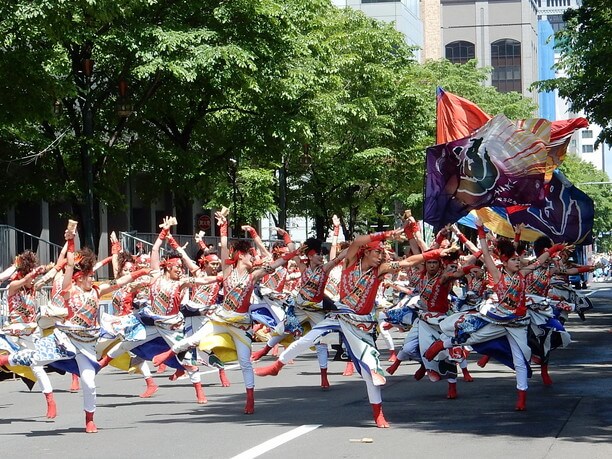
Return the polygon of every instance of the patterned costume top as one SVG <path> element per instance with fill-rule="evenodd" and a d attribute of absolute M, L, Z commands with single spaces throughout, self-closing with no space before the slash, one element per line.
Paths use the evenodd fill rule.
<path fill-rule="evenodd" d="M 342 274 L 343 269 L 341 264 L 334 266 L 329 273 L 327 282 L 325 286 L 325 294 L 331 299 L 335 301 L 339 300 L 339 287 L 340 281 Z"/>
<path fill-rule="evenodd" d="M 247 313 L 249 309 L 252 293 L 254 288 L 254 284 L 252 274 L 248 273 L 240 277 L 235 269 L 233 269 L 230 275 L 224 279 L 224 299 L 222 305 L 223 309 L 239 313 Z"/>
<path fill-rule="evenodd" d="M 519 272 L 513 275 L 503 271 L 500 281 L 494 285 L 494 290 L 499 300 L 498 301 L 499 306 L 511 313 L 517 316 L 525 316 L 527 311 L 525 301 L 525 277 Z"/>
<path fill-rule="evenodd" d="M 74 285 L 70 292 L 70 297 L 66 302 L 69 312 L 68 318 L 72 324 L 78 325 L 84 327 L 90 328 L 97 326 L 99 299 L 99 289 L 97 286 L 93 286 L 91 290 L 87 291 L 82 290 L 79 286 Z"/>
<path fill-rule="evenodd" d="M 200 305 L 209 306 L 216 304 L 218 297 L 221 285 L 219 282 L 215 282 L 210 284 L 196 286 L 193 290 L 191 296 L 191 300 L 195 303 Z"/>
<path fill-rule="evenodd" d="M 378 268 L 373 268 L 363 271 L 361 265 L 361 260 L 357 260 L 354 264 L 343 270 L 340 285 L 340 302 L 353 310 L 358 315 L 366 315 L 371 313 L 375 303 L 376 294 L 381 280 L 378 276 Z"/>
<path fill-rule="evenodd" d="M 273 273 L 265 275 L 261 281 L 261 285 L 268 288 L 273 291 L 280 293 L 282 293 L 284 289 L 285 284 L 288 271 L 285 266 L 281 266 L 276 269 Z"/>
<path fill-rule="evenodd" d="M 540 266 L 531 272 L 526 276 L 526 293 L 541 296 L 546 296 L 550 287 L 550 283 L 552 278 L 552 274 L 553 264 L 547 263 L 541 266 Z"/>
<path fill-rule="evenodd" d="M 329 276 L 329 272 L 325 272 L 323 264 L 312 268 L 309 265 L 302 274 L 302 284 L 299 293 L 304 300 L 315 303 L 323 301 L 326 283 Z"/>
<path fill-rule="evenodd" d="M 294 271 L 288 271 L 286 278 L 285 286 L 284 288 L 284 292 L 294 295 L 298 292 L 302 284 L 302 280 L 303 276 L 298 269 Z"/>
<path fill-rule="evenodd" d="M 450 304 L 448 297 L 452 283 L 450 282 L 442 282 L 442 272 L 438 270 L 438 273 L 430 277 L 426 272 L 422 272 L 417 285 L 420 293 L 420 300 L 426 307 L 427 311 L 435 313 L 444 314 L 449 310 Z"/>
<path fill-rule="evenodd" d="M 181 285 L 179 281 L 171 280 L 162 275 L 156 279 L 151 285 L 150 292 L 150 306 L 152 313 L 160 315 L 174 315 L 179 312 L 181 293 L 180 287 Z"/>
<path fill-rule="evenodd" d="M 9 310 L 9 323 L 32 323 L 36 321 L 36 300 L 33 291 L 20 288 L 16 293 L 8 297 L 7 301 Z"/>
<path fill-rule="evenodd" d="M 476 276 L 472 275 L 470 276 L 466 276 L 467 282 L 467 290 L 472 292 L 476 294 L 479 298 L 483 296 L 487 288 L 487 279 L 486 275 L 484 276 Z"/>
<path fill-rule="evenodd" d="M 114 292 L 111 303 L 113 312 L 113 315 L 122 316 L 129 314 L 132 310 L 132 305 L 134 294 L 129 287 L 124 287 Z"/>

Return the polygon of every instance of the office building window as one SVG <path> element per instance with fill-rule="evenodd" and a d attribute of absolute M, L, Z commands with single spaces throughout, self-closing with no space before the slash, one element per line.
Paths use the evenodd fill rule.
<path fill-rule="evenodd" d="M 501 92 L 508 92 L 513 91 L 522 92 L 521 75 L 521 46 L 520 42 L 510 39 L 502 39 L 491 44 L 491 61 L 493 69 L 492 76 L 492 84 Z"/>
<path fill-rule="evenodd" d="M 456 41 L 450 43 L 446 45 L 445 50 L 445 55 L 448 60 L 455 64 L 465 64 L 470 60 L 475 58 L 475 45 L 469 42 L 465 41 Z"/>
<path fill-rule="evenodd" d="M 587 138 L 589 139 L 593 138 L 593 131 L 587 129 L 582 131 L 582 138 L 587 139 Z"/>
<path fill-rule="evenodd" d="M 593 145 L 582 145 L 582 153 L 593 153 L 594 151 Z"/>

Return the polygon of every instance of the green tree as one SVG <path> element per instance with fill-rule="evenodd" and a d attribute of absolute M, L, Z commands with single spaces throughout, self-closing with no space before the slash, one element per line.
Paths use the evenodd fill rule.
<path fill-rule="evenodd" d="M 0 106 L 4 114 L 0 120 L 0 146 L 5 167 L 1 179 L 9 185 L 0 192 L 3 206 L 43 199 L 53 202 L 71 202 L 73 214 L 84 223 L 87 242 L 94 243 L 99 201 L 114 209 L 126 204 L 121 189 L 128 176 L 132 176 L 144 199 L 153 199 L 168 189 L 176 200 L 188 200 L 192 196 L 212 196 L 211 189 L 230 188 L 230 158 L 246 169 L 238 172 L 242 206 L 261 213 L 260 174 L 252 172 L 268 167 L 275 156 L 259 161 L 272 151 L 280 159 L 280 152 L 265 148 L 268 134 L 257 129 L 270 124 L 265 119 L 278 104 L 267 104 L 270 92 L 278 91 L 274 81 L 292 72 L 292 67 L 302 54 L 301 29 L 330 5 L 322 0 L 293 0 L 282 2 L 267 0 L 200 1 L 112 0 L 62 2 L 14 0 L 0 4 L 2 42 L 0 46 Z M 289 103 L 300 96 L 299 92 L 285 96 Z M 53 106 L 63 111 L 54 115 Z"/>
<path fill-rule="evenodd" d="M 603 128 L 598 140 L 612 144 L 612 93 L 610 89 L 612 84 L 612 48 L 610 44 L 610 30 L 612 30 L 612 6 L 608 0 L 584 0 L 578 9 L 568 9 L 563 16 L 566 26 L 555 34 L 555 48 L 561 55 L 555 67 L 560 76 L 556 78 L 535 83 L 536 88 L 546 91 L 558 90 L 560 96 L 569 101 L 571 110 L 575 112 L 584 111 L 588 119 Z"/>
<path fill-rule="evenodd" d="M 594 203 L 595 213 L 593 229 L 594 236 L 604 232 L 608 232 L 612 230 L 612 186 L 609 182 L 609 178 L 605 172 L 597 169 L 592 163 L 582 160 L 576 155 L 568 154 L 566 158 L 559 169 L 563 172 L 570 181 L 592 199 Z M 608 239 L 601 239 L 605 249 L 608 250 L 612 249 L 612 245 Z"/>

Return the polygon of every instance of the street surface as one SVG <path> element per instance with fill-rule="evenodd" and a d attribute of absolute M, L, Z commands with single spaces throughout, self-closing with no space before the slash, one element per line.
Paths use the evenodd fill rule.
<path fill-rule="evenodd" d="M 459 378 L 457 400 L 446 400 L 446 382 L 415 381 L 412 376 L 417 367 L 416 363 L 404 362 L 396 374 L 388 377 L 383 393 L 385 414 L 392 427 L 388 429 L 375 429 L 364 383 L 358 376 L 343 377 L 344 362 L 329 362 L 331 390 L 324 392 L 319 387 L 319 374 L 315 352 L 306 354 L 284 368 L 278 377 L 256 378 L 256 412 L 250 416 L 242 414 L 245 398 L 240 370 L 233 364 L 227 372 L 232 384 L 229 388 L 221 387 L 216 373 L 204 373 L 202 378 L 209 404 L 197 405 L 193 388 L 188 380 L 168 381 L 169 372 L 153 375 L 160 389 L 151 399 L 141 399 L 137 395 L 145 390 L 142 377 L 106 367 L 97 377 L 98 403 L 95 420 L 99 430 L 98 434 L 85 434 L 81 395 L 69 392 L 70 376 L 51 375 L 59 416 L 51 422 L 46 419 L 44 397 L 35 389 L 31 394 L 21 381 L 0 381 L 0 438 L 3 454 L 32 458 L 60 457 L 64 458 L 243 458 L 383 458 L 398 457 L 451 458 L 612 458 L 612 283 L 592 283 L 586 292 L 595 305 L 584 323 L 573 314 L 566 325 L 574 340 L 568 348 L 553 351 L 550 367 L 553 387 L 543 387 L 536 366 L 530 382 L 526 412 L 514 412 L 516 395 L 514 375 L 510 370 L 492 361 L 483 370 L 476 365 L 477 355 L 470 358 L 470 369 L 476 381 L 466 384 Z M 264 357 L 258 365 L 271 364 L 273 357 Z M 403 337 L 396 334 L 396 346 L 400 347 Z"/>

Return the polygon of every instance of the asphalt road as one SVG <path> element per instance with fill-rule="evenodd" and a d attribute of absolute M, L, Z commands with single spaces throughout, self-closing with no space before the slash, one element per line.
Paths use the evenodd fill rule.
<path fill-rule="evenodd" d="M 95 419 L 99 429 L 98 434 L 85 434 L 81 395 L 68 392 L 70 377 L 52 375 L 59 415 L 54 421 L 46 421 L 44 398 L 38 391 L 30 393 L 21 381 L 0 382 L 0 441 L 2 453 L 26 457 L 99 458 L 132 457 L 230 458 L 235 457 L 298 458 L 378 458 L 401 457 L 450 458 L 612 458 L 612 284 L 594 283 L 587 292 L 595 305 L 584 323 L 574 315 L 566 325 L 574 340 L 568 348 L 553 351 L 550 368 L 554 386 L 543 387 L 536 369 L 530 383 L 526 412 L 513 411 L 516 396 L 514 374 L 507 368 L 492 362 L 484 369 L 477 367 L 473 358 L 469 367 L 476 381 L 469 383 L 458 380 L 458 399 L 447 401 L 445 382 L 416 381 L 411 377 L 418 365 L 405 362 L 383 389 L 384 410 L 391 429 L 374 428 L 364 384 L 358 376 L 343 377 L 343 362 L 330 362 L 331 390 L 324 392 L 318 387 L 319 375 L 314 352 L 299 358 L 276 377 L 256 378 L 256 413 L 250 416 L 244 415 L 244 387 L 239 369 L 233 365 L 228 371 L 232 387 L 221 388 L 216 374 L 204 374 L 203 380 L 209 404 L 196 405 L 194 391 L 187 380 L 168 381 L 168 373 L 154 376 L 161 389 L 150 399 L 138 398 L 145 386 L 141 378 L 108 368 L 98 375 L 98 407 Z M 402 336 L 397 334 L 396 345 L 401 345 Z M 267 358 L 260 365 L 270 363 L 273 358 Z"/>

